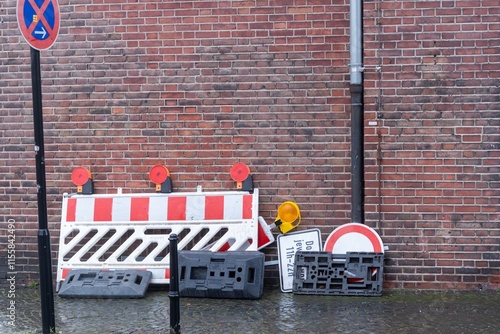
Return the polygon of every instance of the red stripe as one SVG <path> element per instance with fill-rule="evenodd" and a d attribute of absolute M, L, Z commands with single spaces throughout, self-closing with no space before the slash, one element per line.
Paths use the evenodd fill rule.
<path fill-rule="evenodd" d="M 94 221 L 112 221 L 112 210 L 113 198 L 95 198 L 94 203 Z"/>
<path fill-rule="evenodd" d="M 71 270 L 72 269 L 62 269 L 62 278 L 65 279 Z"/>
<path fill-rule="evenodd" d="M 383 251 L 380 244 L 379 240 L 375 234 L 371 230 L 364 226 L 356 225 L 348 225 L 346 226 L 342 226 L 336 229 L 330 237 L 329 236 L 324 247 L 325 251 L 332 252 L 335 244 L 343 235 L 350 233 L 358 233 L 368 238 L 373 246 L 373 252 L 379 253 Z"/>
<path fill-rule="evenodd" d="M 262 225 L 259 222 L 258 227 L 258 247 L 260 247 L 270 242 L 271 240 L 267 234 L 266 233 Z"/>
<path fill-rule="evenodd" d="M 225 243 L 225 244 L 221 246 L 221 248 L 217 251 L 220 252 L 226 252 L 231 246 L 232 245 L 228 242 Z"/>
<path fill-rule="evenodd" d="M 66 221 L 69 222 L 75 222 L 76 220 L 76 203 L 77 203 L 76 199 L 72 198 L 71 198 L 67 200 L 67 206 Z"/>
<path fill-rule="evenodd" d="M 132 221 L 148 221 L 149 219 L 149 198 L 145 197 L 147 198 L 131 198 L 130 219 Z"/>
<path fill-rule="evenodd" d="M 206 196 L 205 199 L 205 220 L 210 220 L 223 219 L 224 217 L 224 196 Z"/>
<path fill-rule="evenodd" d="M 187 198 L 185 197 L 170 197 L 169 199 L 168 197 L 167 216 L 167 220 L 186 220 L 186 206 Z"/>
<path fill-rule="evenodd" d="M 253 195 L 244 195 L 243 198 L 243 208 L 242 213 L 243 219 L 252 219 L 252 209 Z"/>

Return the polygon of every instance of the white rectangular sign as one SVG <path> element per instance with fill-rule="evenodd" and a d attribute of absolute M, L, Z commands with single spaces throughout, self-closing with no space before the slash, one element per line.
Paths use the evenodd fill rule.
<path fill-rule="evenodd" d="M 280 284 L 282 292 L 291 292 L 293 288 L 294 267 L 295 261 L 295 253 L 298 251 L 322 251 L 321 234 L 320 229 L 312 229 L 303 231 L 284 234 L 277 237 L 278 254 L 279 262 Z"/>

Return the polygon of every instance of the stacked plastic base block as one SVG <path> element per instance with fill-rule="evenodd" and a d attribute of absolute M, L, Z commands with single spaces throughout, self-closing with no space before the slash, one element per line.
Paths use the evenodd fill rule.
<path fill-rule="evenodd" d="M 264 254 L 257 251 L 240 251 L 218 252 L 216 253 L 208 251 L 180 251 L 178 258 L 180 271 L 179 288 L 181 297 L 235 298 L 236 299 L 259 299 L 262 295 L 263 291 L 264 273 Z"/>
<path fill-rule="evenodd" d="M 296 252 L 294 270 L 293 293 L 298 294 L 339 295 L 355 295 L 378 296 L 382 295 L 383 275 L 383 269 L 384 253 L 356 252 L 349 252 L 346 254 L 334 254 L 327 252 L 305 252 Z"/>
<path fill-rule="evenodd" d="M 59 291 L 59 296 L 65 298 L 144 298 L 153 273 L 145 270 L 112 270 L 114 271 L 101 270 L 75 269 L 69 272 Z"/>

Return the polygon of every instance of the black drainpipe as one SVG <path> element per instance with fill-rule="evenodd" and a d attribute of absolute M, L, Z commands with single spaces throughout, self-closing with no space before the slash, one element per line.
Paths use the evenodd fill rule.
<path fill-rule="evenodd" d="M 362 0 L 350 0 L 350 83 L 351 105 L 351 222 L 360 223 L 364 224 L 364 124 L 363 59 L 363 7 Z"/>

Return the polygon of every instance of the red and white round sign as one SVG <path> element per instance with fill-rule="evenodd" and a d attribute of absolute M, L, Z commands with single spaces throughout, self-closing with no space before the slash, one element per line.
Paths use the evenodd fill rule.
<path fill-rule="evenodd" d="M 383 243 L 377 232 L 371 228 L 363 224 L 357 223 L 349 223 L 338 227 L 328 236 L 324 246 L 324 251 L 336 254 L 345 254 L 348 252 L 369 252 L 384 253 L 384 248 Z"/>

